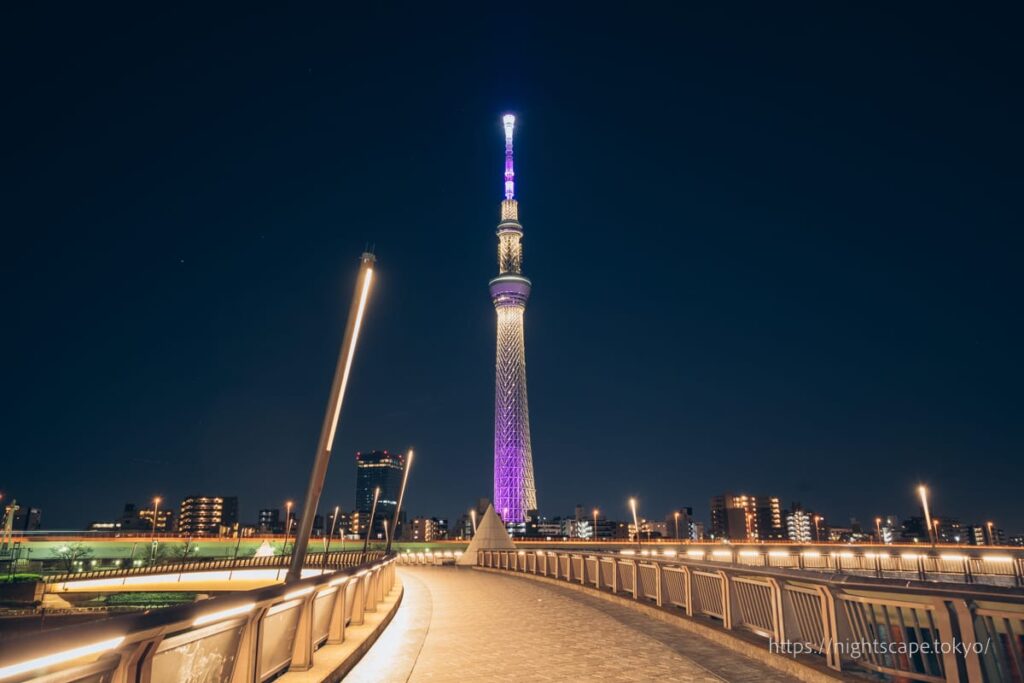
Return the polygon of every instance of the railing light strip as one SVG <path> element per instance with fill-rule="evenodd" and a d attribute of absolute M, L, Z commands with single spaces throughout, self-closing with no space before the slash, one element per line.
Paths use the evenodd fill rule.
<path fill-rule="evenodd" d="M 255 603 L 250 603 L 226 609 L 197 617 L 193 622 L 194 627 L 207 624 L 222 620 L 227 618 L 244 614 L 252 611 L 255 607 Z"/>
<path fill-rule="evenodd" d="M 25 661 L 20 663 L 0 668 L 0 679 L 8 678 L 15 675 L 30 672 L 43 667 L 66 662 L 86 656 L 111 650 L 117 647 L 125 640 L 124 636 L 118 637 L 44 656 Z"/>
<path fill-rule="evenodd" d="M 314 586 L 308 586 L 291 591 L 283 596 L 283 600 L 286 601 L 306 595 L 307 595 L 313 592 L 315 588 Z"/>

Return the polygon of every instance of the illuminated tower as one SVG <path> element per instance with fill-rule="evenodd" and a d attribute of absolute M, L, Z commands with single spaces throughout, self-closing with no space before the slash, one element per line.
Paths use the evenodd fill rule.
<path fill-rule="evenodd" d="M 505 523 L 523 523 L 526 519 L 526 512 L 537 508 L 530 435 L 526 377 L 524 330 L 524 311 L 531 289 L 531 282 L 522 273 L 522 227 L 518 220 L 518 208 L 514 190 L 513 143 L 514 115 L 505 115 L 503 119 L 505 138 L 504 200 L 501 205 L 501 221 L 497 227 L 499 275 L 490 281 L 490 294 L 497 314 L 496 377 L 494 455 L 494 507 Z"/>

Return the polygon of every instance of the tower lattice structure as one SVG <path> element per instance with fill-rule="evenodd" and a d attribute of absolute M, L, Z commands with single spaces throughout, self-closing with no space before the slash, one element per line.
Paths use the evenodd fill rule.
<path fill-rule="evenodd" d="M 524 313 L 531 290 L 531 281 L 522 274 L 522 227 L 518 220 L 518 206 L 515 196 L 513 157 L 513 131 L 516 117 L 506 114 L 503 118 L 505 137 L 504 199 L 501 204 L 501 220 L 497 228 L 499 275 L 490 281 L 490 293 L 497 315 L 494 457 L 494 507 L 506 524 L 526 522 L 526 512 L 537 508 L 530 433 L 526 377 L 524 330 Z"/>

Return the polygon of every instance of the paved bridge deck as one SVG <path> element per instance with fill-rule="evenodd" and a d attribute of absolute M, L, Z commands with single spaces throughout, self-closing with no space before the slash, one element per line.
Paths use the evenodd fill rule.
<path fill-rule="evenodd" d="M 346 683 L 453 681 L 657 681 L 767 683 L 793 680 L 776 671 L 708 641 L 628 608 L 565 587 L 465 568 L 405 567 L 398 571 L 406 591 L 403 603 L 390 626 L 366 656 L 345 679 Z"/>

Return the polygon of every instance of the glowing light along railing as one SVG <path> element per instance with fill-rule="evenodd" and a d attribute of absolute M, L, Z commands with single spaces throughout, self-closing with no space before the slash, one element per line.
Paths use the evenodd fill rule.
<path fill-rule="evenodd" d="M 0 668 L 0 680 L 33 671 L 42 668 L 72 661 L 84 657 L 109 651 L 115 649 L 125 641 L 125 637 L 121 636 L 74 648 Z"/>
<path fill-rule="evenodd" d="M 286 653 L 283 665 L 293 671 L 305 671 L 312 665 L 317 645 L 325 641 L 339 643 L 347 639 L 346 629 L 362 624 L 365 611 L 378 611 L 378 605 L 390 596 L 395 585 L 394 556 L 333 572 L 317 572 L 295 587 L 283 585 L 227 594 L 191 604 L 150 611 L 141 622 L 137 614 L 126 614 L 22 636 L 6 643 L 0 650 L 0 681 L 54 680 L 73 681 L 100 679 L 139 683 L 144 680 L 159 683 L 179 679 L 180 672 L 163 669 L 159 675 L 153 665 L 168 649 L 169 634 L 173 634 L 173 651 L 181 653 L 199 644 L 224 661 L 232 661 L 253 680 L 266 680 L 271 673 L 259 655 L 259 649 L 245 645 L 264 632 L 267 617 L 286 610 L 297 610 L 298 620 L 313 624 L 316 609 L 331 615 L 314 629 L 296 631 L 284 645 Z M 233 640 L 218 640 L 215 625 L 233 620 L 240 636 Z M 354 583 L 357 591 L 339 591 L 337 586 Z M 366 635 L 355 632 L 352 637 L 358 640 Z"/>
<path fill-rule="evenodd" d="M 958 586 L 946 583 L 909 584 L 904 580 L 858 577 L 716 562 L 689 559 L 695 551 L 679 552 L 623 549 L 616 551 L 480 550 L 476 558 L 477 567 L 543 577 L 629 598 L 665 614 L 717 624 L 726 631 L 744 630 L 778 643 L 788 636 L 805 645 L 803 660 L 819 654 L 827 666 L 835 671 L 866 670 L 897 680 L 936 681 L 975 681 L 1004 680 L 1006 671 L 1020 671 L 1020 656 L 1016 644 L 1005 645 L 1024 630 L 1024 599 L 1017 593 L 980 586 Z M 1016 561 L 1013 556 L 947 553 L 926 559 L 957 563 L 974 560 L 991 562 Z M 870 649 L 859 651 L 856 646 L 873 642 L 880 653 L 912 652 L 925 635 L 935 647 L 921 657 L 880 657 Z M 735 552 L 715 549 L 710 556 L 730 559 L 778 556 L 778 550 L 765 553 L 742 547 Z M 783 648 L 778 659 L 761 661 L 793 674 Z M 849 559 L 853 551 L 814 552 L 814 556 Z M 991 634 L 999 634 L 1003 645 L 989 648 Z M 927 556 L 907 553 L 918 560 Z"/>

